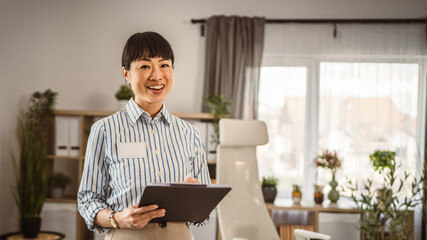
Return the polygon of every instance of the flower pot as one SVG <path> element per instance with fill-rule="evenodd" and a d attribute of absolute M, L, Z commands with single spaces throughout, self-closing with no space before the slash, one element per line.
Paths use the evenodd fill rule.
<path fill-rule="evenodd" d="M 274 202 L 275 198 L 277 194 L 277 190 L 276 187 L 269 187 L 263 186 L 262 189 L 262 191 L 264 199 L 265 202 L 270 203 Z"/>
<path fill-rule="evenodd" d="M 292 199 L 295 205 L 296 204 L 300 204 L 300 203 L 302 199 L 302 195 L 301 191 L 297 191 L 295 189 L 292 193 Z"/>
<path fill-rule="evenodd" d="M 316 204 L 322 204 L 322 203 L 324 199 L 324 194 L 321 192 L 315 192 L 314 195 L 314 200 Z"/>
<path fill-rule="evenodd" d="M 64 189 L 57 187 L 53 187 L 55 188 L 51 188 L 49 194 L 51 198 L 56 199 L 62 199 L 63 197 L 63 195 Z"/>
<path fill-rule="evenodd" d="M 335 174 L 332 174 L 332 179 L 330 183 L 331 189 L 328 194 L 328 199 L 332 202 L 330 203 L 335 203 L 339 200 L 340 196 L 338 190 L 337 192 L 336 188 L 338 185 L 338 184 L 335 180 Z"/>
<path fill-rule="evenodd" d="M 126 108 L 126 104 L 127 104 L 129 100 L 118 100 L 119 106 L 119 110 L 124 109 Z"/>
<path fill-rule="evenodd" d="M 41 222 L 41 218 L 39 217 L 31 217 L 27 218 L 21 218 L 20 222 L 21 226 L 21 231 L 23 234 L 25 239 L 26 238 L 36 238 L 39 232 L 40 232 Z"/>

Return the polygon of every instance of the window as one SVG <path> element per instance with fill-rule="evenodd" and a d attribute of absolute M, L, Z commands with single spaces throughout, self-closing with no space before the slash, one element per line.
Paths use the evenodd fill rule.
<path fill-rule="evenodd" d="M 373 170 L 369 162 L 369 155 L 377 149 L 397 151 L 397 159 L 405 169 L 416 175 L 419 170 L 420 152 L 419 142 L 423 135 L 419 129 L 423 121 L 420 91 L 422 80 L 422 63 L 395 63 L 391 61 L 377 62 L 358 62 L 330 61 L 326 59 L 314 59 L 311 65 L 300 65 L 265 66 L 261 68 L 259 95 L 259 119 L 267 123 L 269 134 L 269 143 L 258 150 L 260 176 L 274 175 L 280 178 L 278 198 L 290 198 L 292 184 L 303 185 L 306 200 L 311 200 L 312 185 L 316 183 L 327 185 L 331 176 L 328 171 L 321 169 L 317 170 L 317 177 L 307 178 L 304 174 L 316 174 L 316 169 L 312 161 L 319 149 L 336 150 L 344 160 L 342 168 L 336 177 L 340 184 L 345 183 L 346 176 L 359 180 L 366 179 L 372 175 Z M 379 178 L 374 180 L 379 184 L 382 180 Z M 314 97 L 314 102 L 308 99 Z"/>
<path fill-rule="evenodd" d="M 258 149 L 263 163 L 259 164 L 260 172 L 265 173 L 270 173 L 281 178 L 281 182 L 285 183 L 283 190 L 291 187 L 291 182 L 302 182 L 304 155 L 304 135 L 305 117 L 307 74 L 307 67 L 263 67 L 261 70 L 261 75 L 259 95 L 259 119 L 267 123 L 270 144 Z M 278 197 L 286 197 L 286 191 L 279 191 Z M 286 169 L 286 172 L 282 171 Z"/>

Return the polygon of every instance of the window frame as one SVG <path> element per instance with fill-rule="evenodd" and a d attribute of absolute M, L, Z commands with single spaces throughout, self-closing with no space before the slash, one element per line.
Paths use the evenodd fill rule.
<path fill-rule="evenodd" d="M 419 65 L 418 93 L 417 112 L 416 140 L 419 147 L 419 154 L 416 160 L 417 166 L 415 166 L 417 178 L 421 176 L 421 170 L 424 163 L 426 130 L 427 84 L 427 57 L 399 56 L 335 56 L 283 55 L 264 55 L 261 67 L 306 67 L 307 71 L 306 88 L 305 124 L 304 141 L 304 153 L 303 186 L 312 186 L 316 183 L 317 167 L 313 164 L 313 159 L 317 154 L 319 150 L 318 140 L 319 138 L 319 112 L 320 90 L 320 64 L 323 62 L 337 62 L 360 63 L 413 63 Z M 311 202 L 314 191 L 314 187 L 303 187 L 303 199 Z"/>

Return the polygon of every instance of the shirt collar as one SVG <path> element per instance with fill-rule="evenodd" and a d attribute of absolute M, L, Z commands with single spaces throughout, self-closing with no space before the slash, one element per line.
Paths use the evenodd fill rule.
<path fill-rule="evenodd" d="M 155 122 L 161 120 L 159 119 L 163 119 L 166 123 L 170 124 L 171 122 L 171 115 L 166 109 L 164 103 L 161 110 L 153 120 L 150 115 L 145 111 L 135 102 L 133 98 L 131 98 L 126 105 L 126 110 L 130 119 L 132 125 L 134 125 L 136 122 L 140 117 L 144 118 L 149 121 L 153 121 Z"/>
<path fill-rule="evenodd" d="M 162 108 L 159 114 L 161 114 L 162 117 L 163 115 L 163 119 L 169 124 L 171 124 L 172 119 L 171 115 L 167 110 L 164 103 L 163 104 Z"/>

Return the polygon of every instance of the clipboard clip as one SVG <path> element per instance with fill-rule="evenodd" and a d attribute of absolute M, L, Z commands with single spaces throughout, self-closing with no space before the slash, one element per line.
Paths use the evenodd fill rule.
<path fill-rule="evenodd" d="M 170 186 L 177 187 L 201 187 L 201 186 L 205 187 L 207 186 L 206 184 L 202 184 L 188 183 L 171 183 Z"/>

